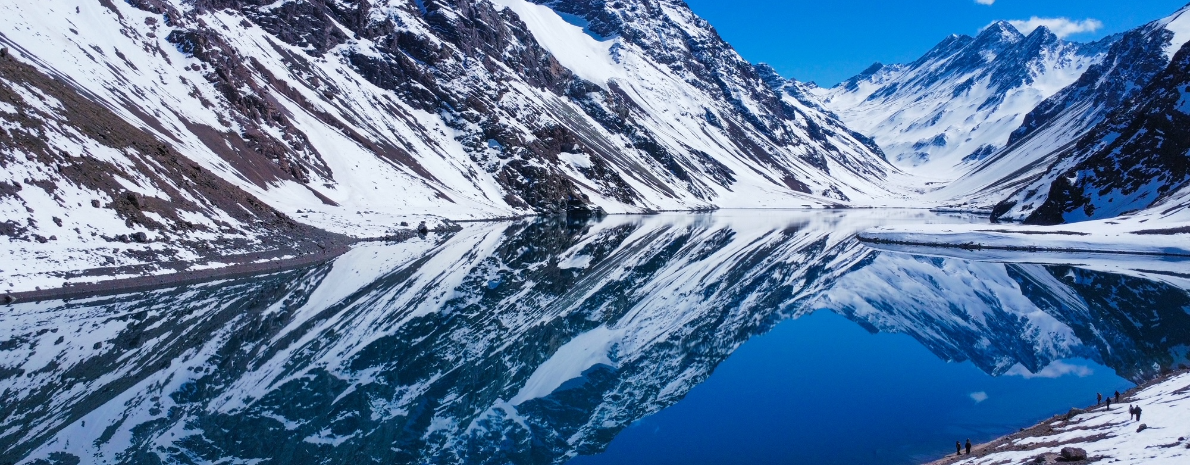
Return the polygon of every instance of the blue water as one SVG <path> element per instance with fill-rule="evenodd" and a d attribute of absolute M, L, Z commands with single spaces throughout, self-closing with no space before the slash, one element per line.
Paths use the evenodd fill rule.
<path fill-rule="evenodd" d="M 1123 391 L 1132 385 L 1109 369 L 1085 360 L 1062 361 L 1088 370 L 1056 378 L 991 377 L 970 363 L 946 363 L 909 336 L 896 334 L 871 334 L 854 323 L 826 310 L 808 316 L 779 324 L 773 331 L 748 341 L 720 366 L 707 381 L 691 390 L 686 398 L 664 411 L 636 422 L 612 441 L 605 454 L 574 458 L 569 465 L 626 464 L 799 464 L 920 463 L 954 452 L 955 440 L 984 441 L 1036 422 L 1068 408 L 1095 402 L 1096 392 Z"/>
<path fill-rule="evenodd" d="M 853 231 L 883 224 L 960 221 L 922 212 L 790 211 L 577 219 L 553 218 L 466 225 L 462 231 L 391 244 L 363 243 L 334 261 L 286 271 L 89 299 L 18 302 L 0 311 L 0 463 L 158 463 L 582 465 L 601 464 L 918 464 L 952 453 L 955 440 L 986 441 L 1077 406 L 1186 362 L 1184 347 L 1190 346 L 1190 283 L 1133 272 L 1113 273 L 1067 265 L 996 262 L 994 257 L 943 258 L 870 248 L 853 238 Z M 1124 270 L 1154 268 L 1122 260 Z"/>

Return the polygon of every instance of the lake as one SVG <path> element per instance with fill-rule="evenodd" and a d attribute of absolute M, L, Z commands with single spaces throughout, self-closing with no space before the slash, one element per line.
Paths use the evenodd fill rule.
<path fill-rule="evenodd" d="M 986 441 L 1155 376 L 1167 368 L 1190 362 L 1190 276 L 1175 271 L 1189 264 L 1153 257 L 1105 257 L 877 249 L 855 240 L 856 231 L 887 224 L 979 221 L 975 218 L 910 211 L 857 210 L 853 211 L 735 211 L 578 219 L 553 218 L 465 224 L 462 231 L 391 244 L 364 243 L 326 264 L 252 277 L 80 300 L 17 303 L 0 311 L 0 463 L 411 463 L 542 464 L 921 463 L 952 453 L 955 440 Z"/>

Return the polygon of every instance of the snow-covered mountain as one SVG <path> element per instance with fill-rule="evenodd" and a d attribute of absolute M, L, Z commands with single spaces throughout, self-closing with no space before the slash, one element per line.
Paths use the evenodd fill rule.
<path fill-rule="evenodd" d="M 1028 117 L 1025 123 L 1013 136 L 1013 143 L 1009 148 L 975 170 L 964 182 L 964 189 L 974 192 L 983 191 L 981 204 L 998 196 L 1002 201 L 993 215 L 1006 219 L 1025 220 L 1046 202 L 1051 191 L 1065 174 L 1093 154 L 1088 148 L 1097 136 L 1088 134 L 1110 120 L 1118 124 L 1143 107 L 1136 99 L 1145 99 L 1146 90 L 1157 76 L 1170 68 L 1176 52 L 1190 40 L 1190 6 L 1166 18 L 1158 20 L 1122 35 L 1110 49 L 1103 63 L 1092 68 L 1077 82 L 1040 105 Z M 1170 107 L 1171 118 L 1176 116 Z M 1138 113 L 1133 118 L 1143 118 Z"/>
<path fill-rule="evenodd" d="M 1089 68 L 1104 59 L 1106 49 L 1116 38 L 1085 44 L 1063 41 L 1045 27 L 1039 27 L 1026 36 L 1006 21 L 992 23 L 976 36 L 954 35 L 943 41 L 916 62 L 903 65 L 874 65 L 860 74 L 832 88 L 816 88 L 812 91 L 850 127 L 874 139 L 894 163 L 908 171 L 941 181 L 951 181 L 968 172 L 974 165 L 1008 145 L 1011 134 L 1019 128 L 1027 115 L 1040 103 L 1074 82 Z"/>
<path fill-rule="evenodd" d="M 7 396 L 0 409 L 0 461 L 148 462 L 283 461 L 289 463 L 562 463 L 574 455 L 598 452 L 624 427 L 681 399 L 745 341 L 784 320 L 821 310 L 836 311 L 873 330 L 906 332 L 947 360 L 971 361 L 990 373 L 1039 372 L 1055 360 L 1080 356 L 1104 363 L 1136 381 L 1184 360 L 1190 335 L 1190 293 L 1169 283 L 1062 266 L 1011 265 L 877 252 L 858 243 L 853 234 L 874 224 L 950 221 L 925 214 L 858 211 L 833 213 L 674 215 L 610 217 L 597 223 L 558 219 L 464 225 L 458 233 L 358 247 L 331 263 L 285 273 L 102 298 L 12 305 L 0 317 L 0 388 Z"/>
<path fill-rule="evenodd" d="M 1019 192 L 998 207 L 997 211 L 1014 218 L 1024 217 L 1027 223 L 1052 224 L 1111 218 L 1156 206 L 1168 216 L 1189 206 L 1179 191 L 1184 190 L 1190 180 L 1190 109 L 1187 105 L 1187 89 L 1190 84 L 1190 42 L 1183 42 L 1165 67 L 1147 80 L 1136 80 L 1126 99 L 1107 115 L 1097 119 L 1090 131 L 1062 151 L 1059 160 L 1028 190 Z M 1187 33 L 1178 39 L 1190 40 L 1190 12 L 1182 20 Z M 1161 49 L 1162 59 L 1174 48 Z"/>
<path fill-rule="evenodd" d="M 357 237 L 381 237 L 441 221 L 577 211 L 637 212 L 728 207 L 793 207 L 883 203 L 898 195 L 901 174 L 879 153 L 828 115 L 777 94 L 758 73 L 680 0 L 554 1 L 547 6 L 516 0 L 165 0 L 34 2 L 3 0 L 0 45 L 6 46 L 1 113 L 4 129 L 0 198 L 4 254 L 62 256 L 64 270 L 94 267 L 92 258 L 124 265 L 149 265 L 147 253 L 172 254 L 184 262 L 201 254 L 190 242 L 239 241 L 243 252 L 260 249 L 273 218 Z M 257 206 L 239 208 L 202 189 L 227 193 Z M 207 177 L 199 180 L 173 166 L 178 165 Z"/>

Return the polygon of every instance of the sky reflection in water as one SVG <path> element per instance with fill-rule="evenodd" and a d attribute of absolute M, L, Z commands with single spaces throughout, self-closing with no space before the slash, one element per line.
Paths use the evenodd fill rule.
<path fill-rule="evenodd" d="M 847 464 L 866 463 L 899 464 L 925 463 L 953 451 L 954 440 L 984 441 L 1034 423 L 1064 409 L 1094 403 L 1096 390 L 1108 392 L 1133 386 L 1110 369 L 1083 359 L 1054 362 L 1058 366 L 1078 368 L 1057 377 L 990 376 L 970 363 L 946 363 L 909 336 L 898 334 L 870 334 L 854 323 L 826 310 L 808 316 L 780 324 L 770 333 L 749 341 L 718 367 L 713 375 L 673 407 L 635 423 L 612 441 L 606 454 L 573 459 L 569 465 L 616 464 L 757 464 L 772 463 Z"/>

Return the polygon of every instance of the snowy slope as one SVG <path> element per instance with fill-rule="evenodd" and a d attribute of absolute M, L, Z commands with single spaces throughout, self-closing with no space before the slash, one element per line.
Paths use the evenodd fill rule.
<path fill-rule="evenodd" d="M 548 7 L 519 0 L 334 0 L 162 0 L 34 2 L 0 1 L 5 21 L 0 38 L 11 62 L 34 70 L 138 129 L 150 140 L 301 224 L 360 238 L 385 237 L 422 223 L 562 212 L 638 212 L 736 207 L 809 207 L 903 203 L 906 178 L 869 145 L 816 108 L 795 106 L 776 93 L 711 27 L 679 1 L 635 0 L 613 4 L 558 1 Z M 39 236 L 64 238 L 39 215 L 19 213 L 27 208 L 82 218 L 91 198 L 106 199 L 129 189 L 160 199 L 161 183 L 186 184 L 167 172 L 163 180 L 147 180 L 131 154 L 108 150 L 104 158 L 128 168 L 122 188 L 110 193 L 85 184 L 76 172 L 48 169 L 68 157 L 99 156 L 104 140 L 58 131 L 45 134 L 60 146 L 43 156 L 29 139 L 16 138 L 2 145 L 8 183 L 29 181 L 84 186 L 74 195 L 50 201 L 30 189 L 5 189 L 0 202 L 21 229 L 3 228 L 3 250 L 30 256 L 29 244 Z M 1 109 L 9 125 L 19 123 L 14 108 L 40 108 L 34 120 L 70 117 L 53 105 L 36 107 L 37 96 L 16 94 Z M 131 231 L 95 220 L 101 235 L 117 236 Z M 89 267 L 75 258 L 62 264 L 64 271 Z M 111 255 L 98 245 L 79 249 L 98 256 Z M 118 226 L 128 215 L 106 214 Z M 214 213 L 197 212 L 206 221 L 215 221 Z M 146 222 L 149 236 L 160 230 Z"/>
<path fill-rule="evenodd" d="M 986 160 L 937 196 L 952 203 L 984 207 L 1000 206 L 994 213 L 1001 218 L 1019 221 L 1024 220 L 1045 203 L 1053 184 L 1066 172 L 1090 155 L 1086 150 L 1075 150 L 1075 146 L 1093 130 L 1117 113 L 1124 111 L 1130 100 L 1144 95 L 1144 89 L 1170 65 L 1173 54 L 1189 37 L 1175 32 L 1190 27 L 1190 10 L 1185 8 L 1170 16 L 1120 35 L 1108 50 L 1103 62 L 1092 67 L 1075 83 L 1043 102 L 1027 116 L 1023 125 L 1013 133 L 1009 147 Z"/>
<path fill-rule="evenodd" d="M 814 93 L 850 127 L 874 139 L 895 164 L 918 175 L 949 182 L 964 174 L 980 161 L 1008 145 L 1010 136 L 1038 104 L 1074 82 L 1090 67 L 1103 59 L 1105 46 L 1113 39 L 1091 44 L 1064 42 L 1043 26 L 1025 36 L 1006 22 L 995 22 L 974 37 L 956 35 L 949 37 L 917 61 L 906 65 L 877 65 L 831 89 L 813 89 Z"/>
<path fill-rule="evenodd" d="M 1168 67 L 1160 73 L 1141 91 L 1075 144 L 1061 163 L 1055 165 L 1046 176 L 1054 178 L 1044 202 L 1037 206 L 1021 206 L 1019 211 L 1032 211 L 1025 221 L 1037 224 L 1053 224 L 1112 218 L 1152 207 L 1168 218 L 1180 210 L 1190 209 L 1190 205 L 1179 199 L 1185 196 L 1190 180 L 1190 110 L 1186 103 L 1190 80 L 1190 46 L 1183 46 Z M 997 209 L 1004 211 L 1016 210 L 1015 197 Z M 1169 220 L 1158 217 L 1161 223 Z"/>

